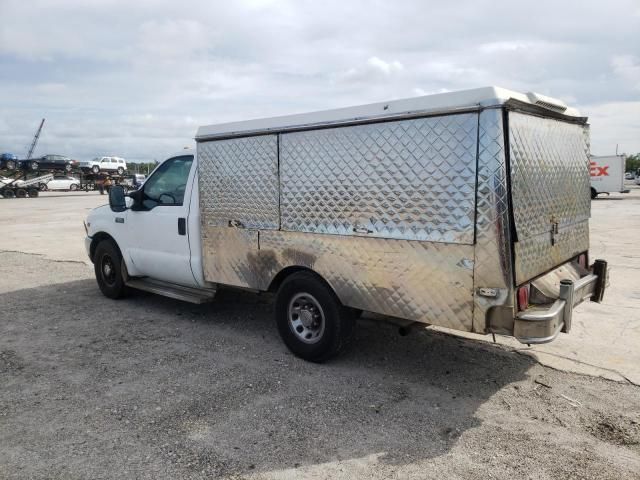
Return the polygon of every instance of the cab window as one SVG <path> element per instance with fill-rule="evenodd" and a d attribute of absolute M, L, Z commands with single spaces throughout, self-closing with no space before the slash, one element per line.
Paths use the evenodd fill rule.
<path fill-rule="evenodd" d="M 165 206 L 181 206 L 183 203 L 186 186 L 189 174 L 193 160 L 193 156 L 180 156 L 168 160 L 158 167 L 152 176 L 148 179 L 144 185 L 142 205 L 148 210 L 160 205 Z"/>

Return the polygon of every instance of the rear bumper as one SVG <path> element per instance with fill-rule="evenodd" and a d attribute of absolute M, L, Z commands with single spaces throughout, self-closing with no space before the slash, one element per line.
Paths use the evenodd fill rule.
<path fill-rule="evenodd" d="M 573 308 L 588 299 L 595 302 L 601 302 L 608 283 L 608 269 L 607 262 L 603 260 L 596 260 L 589 274 L 576 281 L 568 280 L 561 280 L 559 297 L 553 304 L 531 306 L 527 310 L 517 313 L 514 324 L 514 335 L 517 340 L 526 344 L 537 344 L 550 342 L 561 332 L 569 332 L 571 328 Z"/>

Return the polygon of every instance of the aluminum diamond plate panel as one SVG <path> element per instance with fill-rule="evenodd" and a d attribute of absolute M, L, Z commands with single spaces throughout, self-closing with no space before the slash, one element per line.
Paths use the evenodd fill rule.
<path fill-rule="evenodd" d="M 474 282 L 475 291 L 473 329 L 476 333 L 490 330 L 487 324 L 487 314 L 490 309 L 497 306 L 511 308 L 513 304 L 513 275 L 511 265 L 511 245 L 509 223 L 507 178 L 503 122 L 503 111 L 499 109 L 490 109 L 480 112 L 479 123 L 478 174 Z M 479 288 L 489 288 L 497 291 L 498 295 L 492 298 L 479 295 Z"/>
<path fill-rule="evenodd" d="M 345 305 L 379 313 L 467 331 L 472 329 L 473 293 L 473 245 L 451 244 L 290 232 L 272 231 L 259 231 L 259 247 L 249 231 L 221 227 L 205 227 L 203 247 L 207 262 L 215 262 L 205 267 L 206 280 L 265 290 L 279 271 L 288 266 L 303 266 L 316 271 L 330 284 Z M 225 255 L 215 254 L 223 250 Z"/>
<path fill-rule="evenodd" d="M 245 228 L 268 229 L 279 229 L 278 147 L 276 134 L 205 142 L 198 144 L 200 200 L 203 225 L 228 226 L 230 221 L 240 222 Z"/>
<path fill-rule="evenodd" d="M 469 113 L 282 134 L 280 148 L 282 230 L 347 235 L 362 234 L 373 237 L 469 244 L 473 244 L 478 113 Z"/>
<path fill-rule="evenodd" d="M 582 222 L 562 229 L 555 235 L 556 241 L 554 246 L 550 246 L 550 231 L 517 242 L 514 247 L 515 253 L 516 283 L 521 284 L 564 263 L 568 260 L 587 250 L 589 246 L 589 225 L 587 220 Z"/>
<path fill-rule="evenodd" d="M 520 284 L 570 259 L 574 254 L 588 249 L 588 219 L 590 215 L 590 192 L 588 127 L 515 112 L 509 112 L 509 137 L 513 210 L 517 235 L 515 250 L 516 283 Z M 559 233 L 551 235 L 555 223 Z M 581 234 L 567 232 L 587 232 Z"/>
<path fill-rule="evenodd" d="M 513 208 L 518 238 L 523 238 L 550 231 L 551 222 L 558 222 L 560 226 L 569 225 L 586 220 L 590 215 L 590 198 L 589 153 L 588 137 L 584 126 L 515 112 L 509 112 L 509 136 Z"/>

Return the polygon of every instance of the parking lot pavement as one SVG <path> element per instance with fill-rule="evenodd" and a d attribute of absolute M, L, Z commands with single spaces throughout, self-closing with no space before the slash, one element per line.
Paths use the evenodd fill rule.
<path fill-rule="evenodd" d="M 321 365 L 307 363 L 290 355 L 275 332 L 269 297 L 223 290 L 212 304 L 197 306 L 141 293 L 121 301 L 109 301 L 99 293 L 84 251 L 82 220 L 87 210 L 107 200 L 95 194 L 50 195 L 39 198 L 0 201 L 0 478 L 465 478 L 640 478 L 640 388 L 632 384 L 556 370 L 577 368 L 583 359 L 598 368 L 590 373 L 627 372 L 629 360 L 637 363 L 638 327 L 638 244 L 640 190 L 626 196 L 594 201 L 591 240 L 595 256 L 605 257 L 612 265 L 611 286 L 603 305 L 584 304 L 574 318 L 574 330 L 548 346 L 531 349 L 550 369 L 529 356 L 515 353 L 512 345 L 494 345 L 426 329 L 404 338 L 386 324 L 361 321 L 353 348 L 334 361 Z M 554 365 L 558 355 L 571 359 Z"/>
<path fill-rule="evenodd" d="M 37 198 L 9 199 L 0 198 L 0 251 L 17 251 L 41 255 L 51 259 L 88 262 L 84 248 L 83 239 L 85 235 L 83 221 L 89 211 L 97 206 L 108 204 L 108 197 L 95 191 L 89 192 L 41 192 Z"/>
<path fill-rule="evenodd" d="M 637 479 L 640 468 L 640 388 L 633 385 L 553 370 L 502 347 L 426 330 L 402 338 L 386 323 L 361 322 L 354 347 L 334 361 L 320 365 L 304 362 L 289 354 L 277 335 L 269 298 L 224 290 L 211 305 L 193 305 L 142 293 L 117 302 L 101 296 L 87 264 L 49 260 L 40 256 L 7 252 L 0 254 L 4 274 L 0 280 L 0 478 L 224 478 L 235 479 L 404 478 L 534 478 Z"/>

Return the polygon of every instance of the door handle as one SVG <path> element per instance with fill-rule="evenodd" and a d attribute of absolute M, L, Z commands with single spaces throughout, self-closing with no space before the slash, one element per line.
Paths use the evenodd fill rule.
<path fill-rule="evenodd" d="M 186 218 L 178 218 L 178 234 L 181 235 L 186 235 Z"/>
<path fill-rule="evenodd" d="M 229 227 L 236 228 L 245 228 L 244 224 L 241 221 L 237 220 L 229 220 Z"/>
<path fill-rule="evenodd" d="M 373 231 L 362 225 L 358 224 L 356 224 L 352 229 L 354 233 L 364 234 L 368 234 L 373 233 Z"/>

